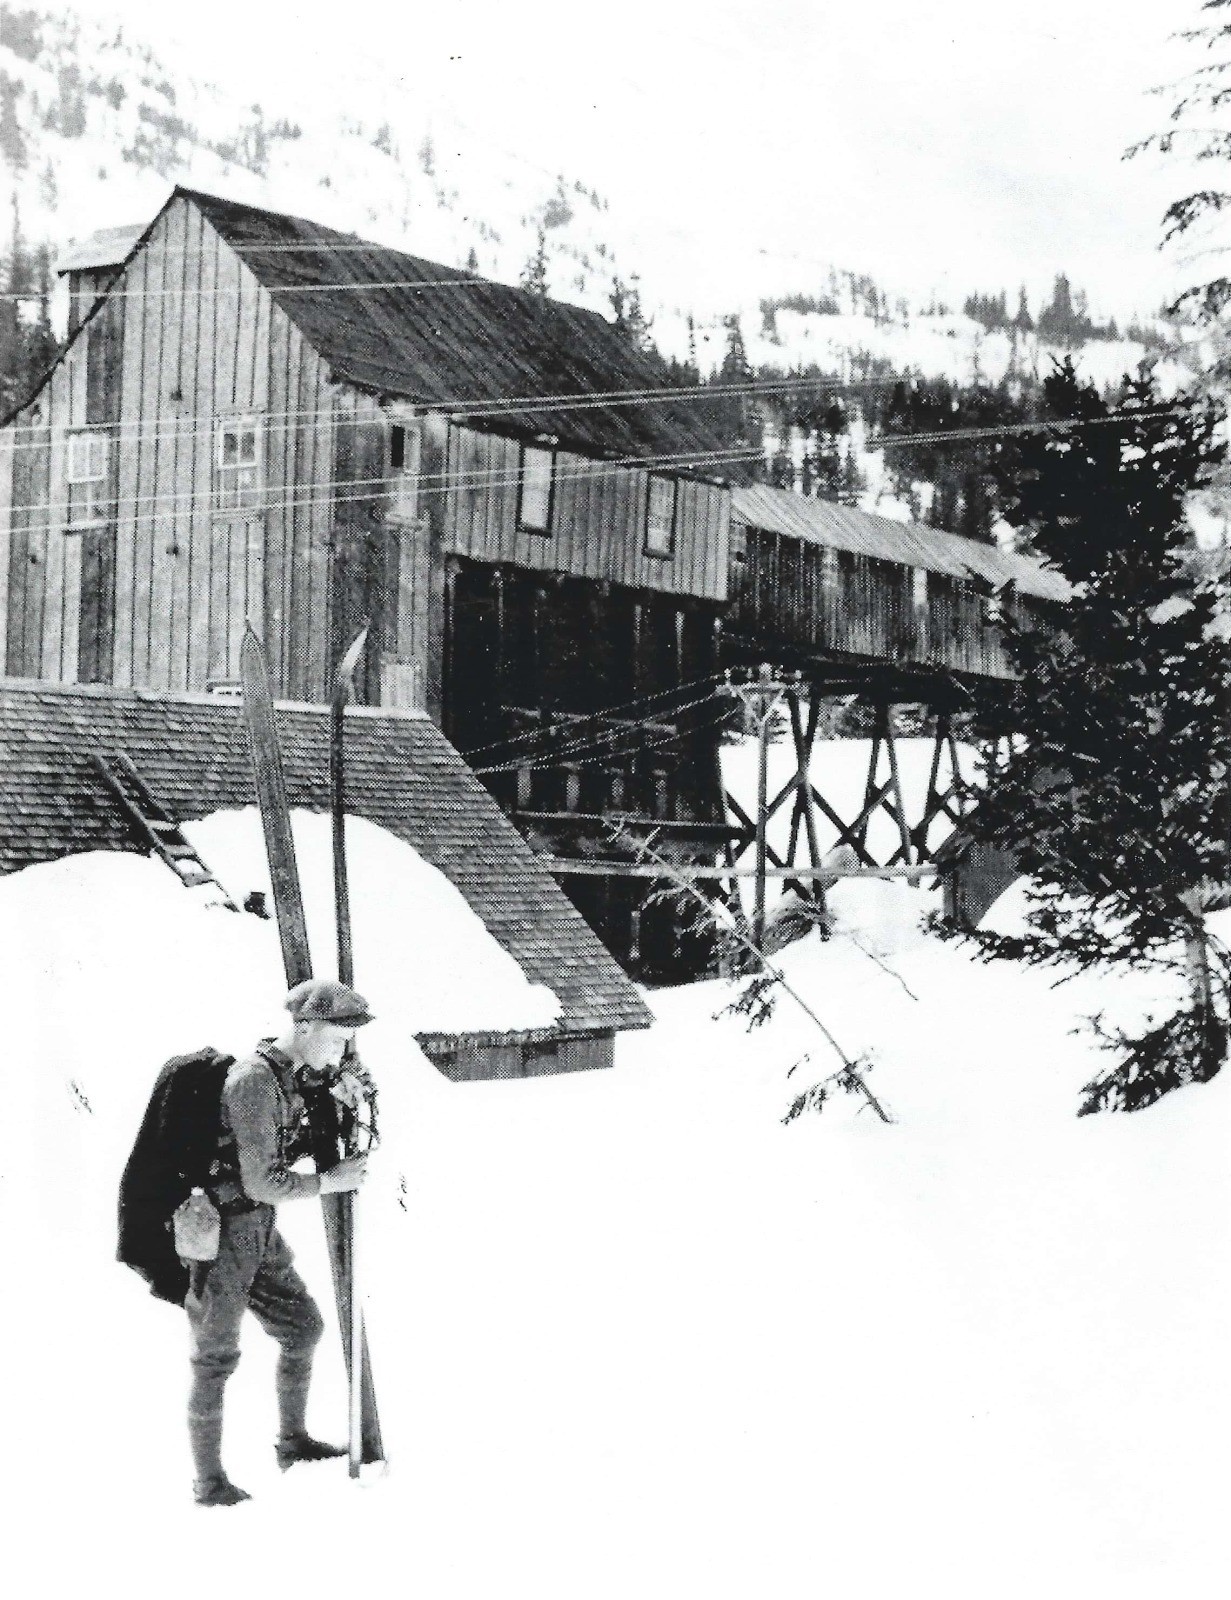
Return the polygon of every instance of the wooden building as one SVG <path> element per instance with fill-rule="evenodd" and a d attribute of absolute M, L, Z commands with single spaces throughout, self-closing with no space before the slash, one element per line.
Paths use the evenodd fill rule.
<path fill-rule="evenodd" d="M 803 668 L 821 695 L 843 673 L 882 697 L 913 698 L 917 682 L 1000 681 L 1008 671 L 980 594 L 1012 582 L 1027 603 L 1052 598 L 1053 581 L 1032 565 L 962 540 L 765 488 L 730 488 L 734 457 L 708 429 L 703 391 L 663 392 L 661 370 L 604 317 L 294 219 L 179 188 L 148 228 L 97 235 L 65 261 L 72 311 L 70 342 L 33 396 L 0 426 L 0 658 L 9 677 L 185 695 L 232 690 L 246 620 L 263 636 L 280 698 L 321 704 L 339 653 L 365 617 L 372 622 L 357 697 L 372 708 L 424 707 L 542 855 L 591 863 L 588 874 L 561 874 L 575 903 L 625 964 L 651 977 L 702 965 L 670 911 L 646 905 L 646 883 L 592 866 L 628 858 L 611 825 L 653 825 L 677 859 L 705 861 L 733 833 L 718 773 L 718 740 L 731 708 L 720 692 L 724 666 L 770 659 Z"/>
<path fill-rule="evenodd" d="M 497 793 L 537 818 L 576 808 L 578 775 L 547 770 L 539 737 L 622 701 L 663 695 L 716 670 L 715 622 L 726 593 L 729 491 L 711 475 L 726 462 L 697 407 L 643 394 L 661 388 L 661 372 L 603 317 L 289 218 L 178 189 L 149 228 L 95 238 L 66 262 L 74 320 L 68 346 L 37 391 L 0 430 L 0 646 L 9 676 L 173 692 L 220 692 L 234 686 L 245 620 L 265 637 L 277 694 L 299 702 L 323 702 L 334 660 L 363 617 L 373 623 L 357 690 L 368 705 L 424 707 L 463 749 L 532 734 L 537 756 Z M 643 731 L 616 740 L 601 780 L 583 766 L 587 798 L 672 794 L 672 809 L 717 814 L 711 759 L 647 762 Z"/>
<path fill-rule="evenodd" d="M 1000 631 L 992 624 L 992 606 L 1013 606 L 1023 620 L 1036 625 L 1067 599 L 1068 587 L 1060 575 L 1023 555 L 914 523 L 902 523 L 856 509 L 759 484 L 733 490 L 732 581 L 724 623 L 730 655 L 756 659 L 792 659 L 805 663 L 816 681 L 864 670 L 870 683 L 879 676 L 892 678 L 901 699 L 909 698 L 913 679 L 922 698 L 947 680 L 983 689 L 1013 677 Z"/>

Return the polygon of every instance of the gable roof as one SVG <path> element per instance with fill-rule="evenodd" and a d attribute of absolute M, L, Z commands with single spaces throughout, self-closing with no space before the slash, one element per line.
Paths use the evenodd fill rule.
<path fill-rule="evenodd" d="M 1011 581 L 1021 593 L 1054 602 L 1068 602 L 1071 590 L 1063 576 L 1031 557 L 913 522 L 904 523 L 844 505 L 758 484 L 732 488 L 732 520 L 754 528 L 775 532 L 816 544 L 918 567 L 961 579 L 982 579 L 998 589 Z"/>
<path fill-rule="evenodd" d="M 471 416 L 476 425 L 522 435 L 547 433 L 584 451 L 614 454 L 691 454 L 724 448 L 724 441 L 707 427 L 703 407 L 689 401 L 596 406 L 588 396 L 664 388 L 664 371 L 601 315 L 338 232 L 316 223 L 178 187 L 168 203 L 180 196 L 202 212 L 338 377 L 368 390 Z M 554 409 L 548 404 L 508 405 L 539 397 L 587 398 L 583 406 Z M 497 410 L 484 416 L 480 408 L 495 403 Z"/>
<path fill-rule="evenodd" d="M 652 1018 L 635 988 L 444 736 L 422 715 L 354 708 L 347 720 L 348 808 L 408 842 L 451 881 L 529 979 L 549 986 L 561 1001 L 560 1029 L 570 1032 L 644 1027 Z M 238 704 L 203 696 L 173 696 L 0 678 L 0 874 L 90 850 L 142 850 L 92 762 L 92 754 L 119 748 L 128 752 L 152 792 L 182 821 L 255 802 L 246 732 Z M 329 805 L 328 708 L 279 704 L 278 717 L 291 804 L 323 812 Z"/>

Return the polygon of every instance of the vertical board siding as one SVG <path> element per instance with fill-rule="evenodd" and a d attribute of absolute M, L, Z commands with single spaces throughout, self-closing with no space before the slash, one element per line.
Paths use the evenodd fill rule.
<path fill-rule="evenodd" d="M 15 426 L 10 425 L 0 429 L 0 664 L 7 664 L 8 614 L 8 603 L 11 584 L 11 543 L 12 478 L 14 463 Z"/>
<path fill-rule="evenodd" d="M 106 523 L 81 535 L 79 562 L 80 601 L 79 605 L 78 676 L 82 681 L 109 682 L 113 673 L 115 603 L 116 599 L 115 566 L 123 410 L 123 345 L 126 302 L 120 297 L 106 302 L 91 323 L 88 333 L 85 425 L 105 427 L 111 438 Z"/>
<path fill-rule="evenodd" d="M 181 517 L 180 544 L 186 548 L 187 576 L 186 680 L 189 688 L 205 689 L 211 676 L 211 614 L 214 535 L 210 510 L 213 490 L 215 325 L 218 312 L 216 288 L 219 240 L 197 212 L 189 236 L 189 283 L 195 294 L 195 304 L 184 305 L 188 328 L 185 337 L 195 345 L 196 355 L 192 366 L 191 389 L 184 387 L 185 413 L 181 426 L 188 430 L 188 464 L 184 475 L 191 510 L 186 517 Z"/>
<path fill-rule="evenodd" d="M 41 522 L 41 556 L 43 595 L 40 650 L 29 652 L 36 676 L 58 682 L 63 677 L 65 637 L 64 629 L 67 501 L 65 451 L 61 444 L 64 426 L 83 425 L 85 418 L 84 363 L 80 360 L 72 365 L 59 364 L 43 397 L 43 412 L 50 426 L 47 439 L 45 490 L 32 516 Z M 76 627 L 72 632 L 75 674 Z M 74 538 L 74 555 L 79 562 L 80 550 Z"/>
<path fill-rule="evenodd" d="M 729 492 L 718 485 L 679 478 L 675 553 L 669 560 L 645 555 L 645 511 L 649 474 L 645 468 L 619 466 L 563 449 L 556 451 L 552 528 L 547 536 L 530 533 L 517 527 L 519 445 L 515 439 L 464 427 L 453 428 L 449 463 L 450 485 L 446 521 L 448 553 L 491 563 L 511 563 L 527 568 L 712 599 L 726 599 L 728 578 Z"/>
<path fill-rule="evenodd" d="M 13 676 L 38 677 L 41 669 L 44 589 L 43 572 L 47 535 L 50 444 L 42 410 L 36 406 L 14 427 L 11 512 L 10 579 L 8 601 L 6 672 Z"/>
<path fill-rule="evenodd" d="M 914 604 L 914 569 L 905 564 L 806 542 L 775 532 L 741 527 L 736 543 L 742 545 L 746 559 L 732 568 L 730 627 L 768 643 L 777 638 L 798 646 L 900 662 L 907 661 L 998 677 L 1013 675 L 1000 637 L 984 620 L 980 598 L 971 583 L 928 570 L 926 606 Z"/>
<path fill-rule="evenodd" d="M 327 693 L 333 397 L 325 365 L 193 204 L 181 196 L 169 205 L 114 287 L 83 324 L 32 408 L 4 433 L 5 467 L 0 499 L 6 543 L 0 657 L 11 674 L 197 692 L 236 673 L 238 632 L 247 616 L 267 633 L 277 693 L 319 701 Z M 81 427 L 105 428 L 112 434 L 111 521 L 68 534 L 67 433 Z M 263 419 L 264 486 L 256 504 L 233 510 L 217 506 L 214 461 L 217 418 L 249 413 Z M 381 595 L 401 590 L 399 557 L 373 551 L 372 584 Z"/>

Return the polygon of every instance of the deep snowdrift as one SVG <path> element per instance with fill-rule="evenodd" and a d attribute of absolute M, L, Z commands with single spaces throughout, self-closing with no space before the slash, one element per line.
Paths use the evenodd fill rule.
<path fill-rule="evenodd" d="M 2 1494 L 12 1592 L 57 1596 L 100 1587 L 143 1597 L 357 1588 L 375 1597 L 840 1596 L 1214 1595 L 1226 1566 L 1224 1442 L 1229 1433 L 1228 1082 L 1192 1088 L 1135 1117 L 1075 1118 L 1077 1089 L 1101 1061 L 1078 1020 L 1098 1008 L 1122 1018 L 1153 1003 L 1144 979 L 1074 980 L 979 964 L 916 928 L 932 896 L 899 882 L 839 886 L 835 937 L 786 950 L 782 964 L 849 1053 L 874 1053 L 873 1085 L 897 1119 L 887 1128 L 850 1098 L 784 1128 L 791 1096 L 833 1068 L 825 1044 L 787 998 L 756 1033 L 720 1012 L 732 995 L 717 982 L 650 994 L 656 1028 L 620 1038 L 615 1072 L 490 1084 L 448 1084 L 412 1046 L 409 1032 L 463 1008 L 471 1026 L 516 1026 L 555 1005 L 508 968 L 481 928 L 445 930 L 448 896 L 417 861 L 384 859 L 367 882 L 356 824 L 356 971 L 379 1016 L 361 1042 L 381 1085 L 384 1138 L 361 1209 L 369 1330 L 391 1470 L 359 1489 L 336 1462 L 279 1476 L 273 1464 L 273 1347 L 252 1324 L 228 1398 L 226 1461 L 255 1501 L 228 1513 L 192 1508 L 182 1410 L 187 1378 L 183 1317 L 113 1261 L 115 1184 L 153 1074 L 165 1054 L 208 1040 L 234 1050 L 277 1025 L 281 977 L 273 925 L 203 906 L 159 865 L 128 856 L 79 858 L 0 880 L 0 936 L 9 991 L 0 1180 L 6 1240 Z M 214 818 L 198 830 L 200 847 L 234 894 L 264 882 L 258 847 L 233 818 Z M 281 1213 L 304 1274 L 330 1314 L 318 1207 L 300 1203 Z M 342 1437 L 345 1404 L 335 1328 L 323 1343 L 310 1418 L 322 1435 Z M 299 835 L 322 968 L 331 932 L 323 834 L 312 819 Z"/>

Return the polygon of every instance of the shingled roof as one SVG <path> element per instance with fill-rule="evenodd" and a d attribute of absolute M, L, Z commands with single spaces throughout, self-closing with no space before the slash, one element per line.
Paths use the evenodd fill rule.
<path fill-rule="evenodd" d="M 359 708 L 347 716 L 348 809 L 397 835 L 446 875 L 530 980 L 548 985 L 559 998 L 564 1033 L 647 1027 L 652 1019 L 637 991 L 441 733 L 422 715 Z M 132 758 L 151 790 L 182 821 L 253 802 L 253 783 L 246 735 L 237 705 L 204 696 L 172 696 L 4 679 L 0 684 L 0 874 L 86 850 L 141 850 L 93 763 L 92 754 L 121 748 Z M 323 811 L 329 804 L 328 708 L 280 704 L 278 712 L 291 803 Z"/>
<path fill-rule="evenodd" d="M 185 189 L 177 189 L 238 253 L 315 350 L 327 361 L 334 375 L 366 389 L 471 415 L 478 425 L 521 434 L 549 433 L 586 452 L 634 454 L 700 452 L 724 448 L 695 403 L 656 402 L 554 410 L 547 406 L 512 408 L 507 403 L 544 396 L 581 397 L 664 387 L 663 370 L 599 314 L 375 244 L 368 244 L 315 223 Z M 499 411 L 485 417 L 471 408 L 494 403 Z"/>

